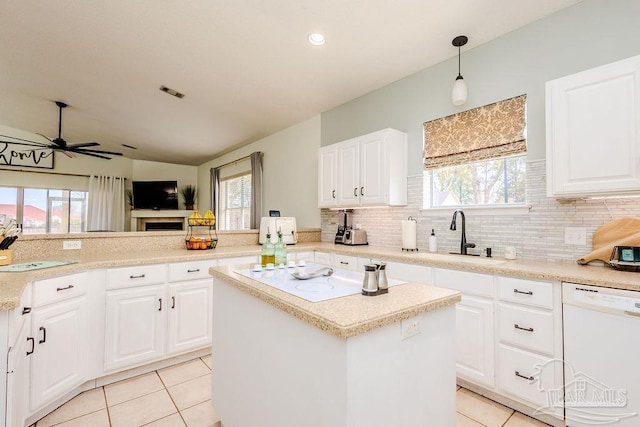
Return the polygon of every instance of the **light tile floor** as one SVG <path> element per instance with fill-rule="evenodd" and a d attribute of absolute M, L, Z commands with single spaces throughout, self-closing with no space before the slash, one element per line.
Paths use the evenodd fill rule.
<path fill-rule="evenodd" d="M 167 427 L 181 426 L 196 427 L 220 427 L 220 421 L 210 401 L 211 385 L 211 356 L 207 356 L 112 384 L 82 393 L 36 423 L 35 427 L 57 426 L 62 427 L 130 427 L 146 426 Z M 547 425 L 463 388 L 457 388 L 457 427 L 541 427 Z"/>

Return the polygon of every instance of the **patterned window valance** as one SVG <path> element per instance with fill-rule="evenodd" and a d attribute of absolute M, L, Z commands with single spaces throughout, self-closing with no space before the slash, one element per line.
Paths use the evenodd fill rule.
<path fill-rule="evenodd" d="M 526 94 L 424 123 L 424 136 L 425 140 L 424 163 L 424 168 L 435 168 L 462 164 L 510 155 L 526 153 Z"/>

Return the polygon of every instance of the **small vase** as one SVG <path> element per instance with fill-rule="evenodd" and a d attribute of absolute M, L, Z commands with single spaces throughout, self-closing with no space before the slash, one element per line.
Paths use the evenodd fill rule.
<path fill-rule="evenodd" d="M 194 204 L 185 204 L 185 209 L 188 210 L 193 210 L 194 208 Z"/>

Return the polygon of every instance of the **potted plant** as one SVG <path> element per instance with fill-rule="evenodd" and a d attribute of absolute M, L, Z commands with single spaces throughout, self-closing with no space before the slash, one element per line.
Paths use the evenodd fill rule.
<path fill-rule="evenodd" d="M 194 208 L 197 196 L 197 188 L 193 185 L 187 185 L 182 187 L 180 191 L 184 200 L 185 208 L 187 210 L 193 210 Z"/>
<path fill-rule="evenodd" d="M 127 201 L 129 205 L 131 210 L 135 209 L 134 208 L 133 203 L 133 192 L 131 189 L 127 189 L 126 191 L 126 195 Z"/>

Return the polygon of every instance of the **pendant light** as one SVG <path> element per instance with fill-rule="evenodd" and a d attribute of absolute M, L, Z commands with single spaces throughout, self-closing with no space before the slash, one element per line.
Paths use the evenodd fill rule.
<path fill-rule="evenodd" d="M 452 91 L 452 101 L 454 105 L 459 106 L 465 104 L 467 100 L 467 87 L 465 82 L 460 72 L 460 48 L 465 45 L 468 41 L 468 37 L 462 35 L 454 38 L 452 42 L 453 46 L 458 47 L 458 66 L 459 72 L 457 77 L 454 83 Z"/>

